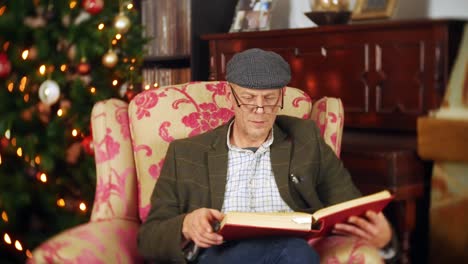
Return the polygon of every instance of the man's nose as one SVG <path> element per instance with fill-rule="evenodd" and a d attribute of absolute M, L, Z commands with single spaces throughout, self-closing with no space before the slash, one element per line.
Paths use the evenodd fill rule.
<path fill-rule="evenodd" d="M 258 97 L 257 98 L 256 103 L 257 107 L 255 112 L 258 113 L 264 113 L 264 107 L 263 109 L 264 102 L 264 98 L 260 96 Z"/>

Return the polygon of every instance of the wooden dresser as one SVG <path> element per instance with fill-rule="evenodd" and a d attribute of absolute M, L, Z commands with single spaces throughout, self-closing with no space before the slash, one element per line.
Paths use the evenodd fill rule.
<path fill-rule="evenodd" d="M 353 176 L 356 183 L 364 194 L 388 188 L 395 193 L 396 200 L 385 210 L 398 234 L 403 250 L 402 263 L 426 263 L 428 243 L 428 215 L 431 171 L 431 163 L 422 161 L 416 154 L 416 119 L 441 104 L 448 77 L 460 40 L 463 25 L 462 21 L 442 20 L 423 20 L 319 27 L 315 28 L 204 35 L 202 39 L 209 41 L 210 57 L 209 80 L 224 80 L 227 61 L 237 52 L 251 48 L 261 48 L 277 52 L 291 64 L 292 79 L 289 85 L 303 89 L 314 99 L 326 96 L 340 97 L 343 101 L 345 112 L 345 132 L 343 137 L 342 160 Z"/>

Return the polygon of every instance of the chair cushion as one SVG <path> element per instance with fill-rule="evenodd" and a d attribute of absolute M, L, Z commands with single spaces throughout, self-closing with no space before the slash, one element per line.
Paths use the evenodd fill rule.
<path fill-rule="evenodd" d="M 150 207 L 150 196 L 161 170 L 168 145 L 172 140 L 187 137 L 194 136 L 226 123 L 234 114 L 226 98 L 228 86 L 226 82 L 192 82 L 184 84 L 164 87 L 145 91 L 139 94 L 130 102 L 129 109 L 130 128 L 133 141 L 133 148 L 138 178 L 140 218 L 145 221 Z M 278 113 L 303 118 L 309 118 L 311 110 L 311 100 L 304 92 L 298 89 L 288 87 L 285 91 L 284 109 Z"/>
<path fill-rule="evenodd" d="M 335 264 L 346 263 L 361 264 L 368 263 L 375 264 L 384 263 L 377 248 L 356 237 L 348 236 L 329 236 L 321 238 L 309 240 L 309 244 L 319 253 L 322 264 Z"/>
<path fill-rule="evenodd" d="M 139 225 L 138 221 L 130 221 L 117 219 L 94 222 L 90 222 L 65 231 L 51 238 L 42 244 L 32 252 L 33 258 L 29 259 L 28 263 L 33 264 L 45 263 L 49 264 L 78 263 L 96 264 L 113 263 L 143 263 L 142 258 L 138 255 L 136 243 L 136 238 Z"/>

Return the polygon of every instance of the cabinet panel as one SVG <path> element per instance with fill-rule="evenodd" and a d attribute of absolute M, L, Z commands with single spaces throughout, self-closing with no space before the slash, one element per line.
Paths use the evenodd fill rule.
<path fill-rule="evenodd" d="M 341 98 L 344 104 L 345 111 L 349 113 L 364 113 L 368 111 L 369 99 L 369 87 L 363 77 L 368 71 L 368 49 L 367 45 L 353 44 L 345 46 L 334 46 L 330 45 L 316 46 L 310 46 L 306 48 L 298 48 L 294 49 L 294 53 L 286 57 L 291 66 L 292 74 L 292 78 L 290 86 L 299 87 L 304 90 L 314 99 L 318 99 L 324 96 L 328 96 Z"/>
<path fill-rule="evenodd" d="M 390 113 L 402 113 L 412 115 L 420 115 L 424 113 L 424 99 L 423 95 L 426 89 L 424 81 L 426 73 L 425 68 L 426 64 L 425 59 L 425 41 L 414 41 L 408 42 L 402 41 L 396 42 L 397 41 L 380 43 L 375 45 L 375 70 L 379 79 L 376 88 L 375 108 L 377 113 L 387 114 Z"/>

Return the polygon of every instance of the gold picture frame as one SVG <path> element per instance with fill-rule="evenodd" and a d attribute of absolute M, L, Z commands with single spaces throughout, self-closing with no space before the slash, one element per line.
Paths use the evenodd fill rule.
<path fill-rule="evenodd" d="M 352 16 L 352 20 L 378 19 L 387 18 L 391 17 L 395 9 L 398 0 L 356 0 L 355 8 L 354 8 Z"/>

